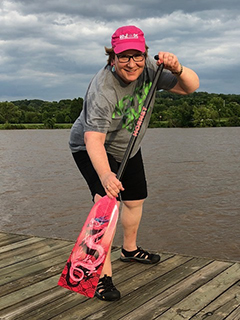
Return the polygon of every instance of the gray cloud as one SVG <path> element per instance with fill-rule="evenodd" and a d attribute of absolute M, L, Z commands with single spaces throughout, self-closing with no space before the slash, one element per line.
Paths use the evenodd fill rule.
<path fill-rule="evenodd" d="M 28 0 L 6 0 L 0 3 L 0 100 L 30 99 L 37 98 L 48 100 L 57 100 L 68 98 L 83 97 L 89 82 L 94 73 L 105 64 L 104 46 L 110 46 L 110 38 L 115 29 L 122 25 L 134 24 L 144 30 L 151 56 L 161 50 L 175 53 L 183 64 L 192 68 L 199 74 L 201 85 L 199 91 L 204 91 L 220 93 L 239 93 L 239 82 L 238 71 L 240 67 L 239 59 L 240 17 L 240 2 L 235 0 L 223 1 L 196 1 L 186 0 L 181 2 L 152 0 L 148 1 L 114 1 L 110 3 L 95 0 L 86 2 L 59 0 L 42 1 Z"/>
<path fill-rule="evenodd" d="M 68 2 L 65 0 L 53 0 L 49 1 L 47 0 L 39 2 L 38 0 L 15 0 L 17 1 L 10 1 L 17 4 L 19 9 L 24 13 L 51 13 L 66 14 L 66 15 L 83 17 L 93 19 L 100 19 L 100 21 L 109 21 L 146 18 L 151 17 L 160 17 L 165 14 L 169 14 L 175 11 L 181 10 L 187 13 L 200 12 L 225 9 L 236 10 L 240 10 L 240 4 L 238 0 L 225 1 L 211 0 L 213 1 L 205 0 L 197 1 L 187 0 L 175 1 L 171 0 L 166 2 L 165 0 L 132 0 L 130 3 L 129 0 L 122 0 L 121 2 L 114 0 L 110 3 L 105 0 L 96 0 L 86 1 L 72 0 Z"/>

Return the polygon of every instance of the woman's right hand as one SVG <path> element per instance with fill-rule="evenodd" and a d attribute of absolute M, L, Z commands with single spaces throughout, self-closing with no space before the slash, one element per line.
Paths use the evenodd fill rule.
<path fill-rule="evenodd" d="M 104 173 L 100 178 L 101 181 L 106 193 L 108 196 L 111 199 L 115 197 L 116 198 L 120 192 L 120 191 L 124 191 L 124 189 L 121 182 L 116 178 L 116 174 L 110 171 L 111 172 Z"/>
<path fill-rule="evenodd" d="M 124 190 L 121 182 L 116 178 L 116 173 L 112 172 L 110 167 L 106 151 L 104 145 L 106 137 L 106 134 L 98 132 L 93 132 L 85 132 L 84 139 L 86 146 L 87 151 L 93 165 L 99 177 L 104 188 L 106 193 L 111 199 L 118 196 L 119 192 Z"/>

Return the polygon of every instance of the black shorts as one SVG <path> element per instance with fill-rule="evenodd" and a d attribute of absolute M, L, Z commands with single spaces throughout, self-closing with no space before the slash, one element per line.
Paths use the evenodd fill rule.
<path fill-rule="evenodd" d="M 125 190 L 120 192 L 118 200 L 128 201 L 129 200 L 141 200 L 147 198 L 147 185 L 145 175 L 144 167 L 141 153 L 140 149 L 135 156 L 129 159 L 121 181 L 123 186 Z M 96 194 L 102 196 L 106 195 L 105 191 L 97 174 L 94 168 L 88 155 L 87 151 L 80 151 L 73 154 L 74 159 L 79 169 L 86 181 L 88 185 L 92 195 L 93 199 Z M 120 163 L 116 161 L 112 155 L 108 154 L 107 153 L 109 162 L 112 172 L 117 173 Z"/>

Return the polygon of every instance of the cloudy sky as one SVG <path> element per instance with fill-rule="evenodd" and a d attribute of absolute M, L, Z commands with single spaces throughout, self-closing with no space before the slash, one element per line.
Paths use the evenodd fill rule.
<path fill-rule="evenodd" d="M 159 51 L 169 51 L 177 55 L 182 64 L 194 69 L 200 77 L 200 86 L 199 91 L 240 94 L 240 0 L 234 0 L 167 0 L 123 0 L 119 1 L 95 0 L 1 0 L 0 5 L 0 101 L 10 101 L 20 99 L 40 99 L 49 101 L 84 97 L 88 84 L 93 75 L 106 63 L 106 57 L 104 53 L 104 46 L 110 47 L 110 37 L 119 26 L 133 24 L 139 27 L 144 31 L 150 54 L 154 55 Z"/>

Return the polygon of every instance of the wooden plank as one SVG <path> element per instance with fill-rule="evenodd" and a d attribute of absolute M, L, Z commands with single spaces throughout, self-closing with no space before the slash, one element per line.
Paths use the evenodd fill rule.
<path fill-rule="evenodd" d="M 17 269 L 18 271 L 24 268 L 23 273 L 25 269 L 25 268 L 40 262 L 42 262 L 46 260 L 52 260 L 52 262 L 54 262 L 54 258 L 57 256 L 67 252 L 71 252 L 72 246 L 72 244 L 68 244 L 65 246 L 61 246 L 63 245 L 59 244 L 55 247 L 53 246 L 51 251 L 47 250 L 46 246 L 46 252 L 42 253 L 38 255 L 30 255 L 29 257 L 22 261 L 16 262 L 18 263 L 11 264 L 1 268 L 1 274 L 2 276 L 6 274 L 12 274 Z"/>
<path fill-rule="evenodd" d="M 156 292 L 156 296 L 152 299 L 147 301 L 141 305 L 135 305 L 135 309 L 124 317 L 121 319 L 128 320 L 153 319 L 154 319 L 161 314 L 193 292 L 207 282 L 227 268 L 228 268 L 230 264 L 225 262 L 220 262 L 214 261 L 204 266 L 196 269 L 185 278 L 178 282 L 176 280 L 176 283 L 168 289 L 160 293 Z"/>
<path fill-rule="evenodd" d="M 210 320 L 220 320 L 224 318 L 230 314 L 239 306 L 240 306 L 240 292 L 239 285 L 240 287 L 240 282 L 235 283 L 231 288 L 224 292 L 211 303 L 206 307 L 199 312 L 194 316 L 194 320 L 199 320 L 206 319 L 206 318 Z"/>
<path fill-rule="evenodd" d="M 46 305 L 51 302 L 53 302 L 60 296 L 67 296 L 72 293 L 72 292 L 65 290 L 61 287 L 54 287 L 52 288 L 47 290 L 39 293 L 39 294 L 31 296 L 28 299 L 24 300 L 26 301 L 22 300 L 5 309 L 1 310 L 0 311 L 0 319 L 9 320 L 25 320 L 28 314 L 29 310 L 33 309 L 36 310 L 40 304 Z"/>
<path fill-rule="evenodd" d="M 122 297 L 117 303 L 107 303 L 103 301 L 97 301 L 93 304 L 91 300 L 85 301 L 81 308 L 78 306 L 66 311 L 61 311 L 61 319 L 74 319 L 81 315 L 81 319 L 91 317 L 96 317 L 99 315 L 108 319 L 119 319 L 135 306 L 135 303 L 142 303 L 141 299 L 145 299 L 147 296 L 152 294 L 161 286 L 162 290 L 170 285 L 168 279 L 169 275 L 176 273 L 177 269 L 181 273 L 186 267 L 193 259 L 188 257 L 174 256 L 155 265 L 130 264 L 128 268 L 124 270 L 124 273 L 119 273 L 114 275 L 114 281 L 121 293 Z M 136 301 L 131 300 L 132 293 L 139 292 L 141 293 L 135 295 Z M 151 282 L 151 287 L 150 292 L 145 287 Z M 58 316 L 51 319 L 59 319 Z M 139 267 L 143 271 L 139 272 Z M 82 313 L 78 313 L 80 309 Z"/>
<path fill-rule="evenodd" d="M 0 239 L 5 237 L 9 234 L 6 233 L 0 232 Z"/>
<path fill-rule="evenodd" d="M 0 253 L 6 252 L 18 248 L 29 245 L 30 244 L 35 243 L 41 241 L 45 240 L 43 239 L 45 238 L 41 238 L 33 237 L 34 238 L 29 238 L 25 240 L 22 240 L 18 242 L 8 245 L 1 247 L 0 248 Z"/>
<path fill-rule="evenodd" d="M 58 288 L 52 289 L 55 290 L 52 295 L 49 295 L 49 291 L 46 292 L 44 296 L 43 294 L 37 296 L 34 300 L 32 299 L 27 300 L 27 303 L 21 303 L 11 314 L 8 310 L 8 318 L 14 314 L 17 320 L 41 320 L 39 319 L 45 320 L 50 319 L 57 314 L 60 315 L 59 311 L 57 307 L 53 309 L 52 307 L 55 305 L 59 305 L 61 308 L 60 300 L 65 306 L 65 310 L 70 309 L 75 306 L 80 306 L 81 311 L 81 304 L 89 298 L 84 296 L 62 288 L 60 288 L 64 290 L 60 292 Z"/>
<path fill-rule="evenodd" d="M 53 265 L 49 268 L 42 269 L 38 272 L 36 272 L 20 278 L 16 280 L 0 286 L 0 297 L 2 297 L 21 289 L 25 288 L 32 285 L 42 281 L 55 275 L 59 275 L 59 277 L 63 269 L 65 261 L 61 263 L 56 265 Z"/>
<path fill-rule="evenodd" d="M 12 233 L 8 233 L 0 232 L 0 241 L 4 239 L 8 239 L 12 237 L 21 236 L 21 235 L 19 235 Z M 24 236 L 28 238 L 32 237 L 31 236 L 25 235 L 22 236 Z"/>
<path fill-rule="evenodd" d="M 175 284 L 181 281 L 204 266 L 209 264 L 209 260 L 198 258 L 194 258 L 179 266 L 171 271 L 153 280 L 147 276 L 147 281 L 144 286 L 140 286 L 137 290 L 134 290 L 127 295 L 124 295 L 119 304 L 112 311 L 107 307 L 104 308 L 104 310 L 108 316 L 112 319 L 118 319 L 123 317 L 134 310 L 136 310 L 147 301 L 151 300 L 158 295 L 164 292 L 170 288 Z M 147 311 L 147 319 L 151 319 Z M 142 318 L 146 320 L 146 315 Z"/>
<path fill-rule="evenodd" d="M 20 235 L 7 235 L 4 237 L 0 238 L 0 247 L 16 242 L 30 238 L 28 236 Z"/>
<path fill-rule="evenodd" d="M 239 320 L 240 318 L 240 306 L 238 306 L 231 314 L 224 319 L 225 320 Z"/>
<path fill-rule="evenodd" d="M 85 297 L 75 293 L 73 295 L 63 296 L 58 299 L 58 300 L 51 302 L 47 305 L 39 305 L 39 307 L 31 312 L 29 309 L 27 315 L 23 316 L 19 315 L 18 318 L 20 320 L 39 320 L 41 319 L 46 320 L 56 316 L 57 315 L 62 318 L 62 312 L 70 309 L 76 307 L 79 314 L 79 308 L 81 310 L 86 308 L 85 303 L 89 300 L 90 305 L 91 309 L 95 304 L 101 302 L 97 299 L 89 299 Z M 127 270 L 132 267 L 130 264 L 124 263 L 119 260 L 119 255 L 117 255 L 117 260 L 113 260 L 113 269 L 114 275 L 126 273 L 126 269 Z M 170 255 L 165 254 L 163 260 L 168 258 Z"/>
<path fill-rule="evenodd" d="M 19 248 L 0 254 L 0 268 L 6 267 L 18 262 L 20 262 L 26 259 L 42 254 L 58 248 L 60 247 L 64 247 L 72 243 L 68 241 L 60 241 L 52 239 L 45 239 L 45 240 L 38 242 Z"/>
<path fill-rule="evenodd" d="M 8 235 L 6 236 L 11 235 L 13 234 L 16 235 L 15 233 L 7 232 L 5 232 L 1 231 L 0 233 L 0 237 Z"/>
<path fill-rule="evenodd" d="M 178 303 L 173 307 L 163 314 L 155 319 L 168 320 L 176 320 L 189 319 L 195 315 L 200 310 L 204 308 L 215 299 L 223 292 L 225 291 L 240 279 L 240 264 L 235 263 L 227 269 L 197 290 Z"/>
<path fill-rule="evenodd" d="M 52 239 L 44 239 L 44 240 L 37 242 L 28 244 L 27 246 L 17 247 L 14 249 L 1 253 L 0 254 L 0 260 L 4 259 L 4 260 L 9 258 L 13 256 L 14 255 L 18 256 L 17 255 L 21 256 L 23 253 L 27 251 L 26 249 L 27 247 L 29 251 L 33 251 L 38 248 L 46 246 L 50 246 L 56 243 L 56 240 Z M 1 266 L 5 266 L 5 265 L 1 263 Z M 61 243 L 61 241 L 58 242 Z"/>
<path fill-rule="evenodd" d="M 120 248 L 116 248 L 112 250 L 111 255 L 111 261 L 115 261 L 115 260 L 119 259 L 119 258 L 121 254 L 121 249 Z"/>
<path fill-rule="evenodd" d="M 147 265 L 135 263 L 124 263 L 119 260 L 121 248 L 112 249 L 113 273 L 113 280 L 122 295 L 122 299 L 117 302 L 107 302 L 101 301 L 96 298 L 91 299 L 57 286 L 58 279 L 73 247 L 73 242 L 55 239 L 46 239 L 35 237 L 10 234 L 0 232 L 0 243 L 4 244 L 0 249 L 0 269 L 1 275 L 0 284 L 0 320 L 44 320 L 75 319 L 148 320 L 155 319 L 168 320 L 172 319 L 177 320 L 183 319 L 202 320 L 240 320 L 240 295 L 239 291 L 240 279 L 240 263 L 213 261 L 209 259 L 197 258 L 163 253 L 161 262 L 156 265 Z"/>
<path fill-rule="evenodd" d="M 56 287 L 49 289 L 48 287 L 49 283 L 45 281 L 37 281 L 42 283 L 42 291 L 34 291 L 35 287 L 26 283 L 26 288 L 23 288 L 25 295 L 21 301 L 21 290 L 20 295 L 16 294 L 10 295 L 10 299 L 15 299 L 15 303 L 5 308 L 0 312 L 0 316 L 4 317 L 4 319 L 16 319 L 18 320 L 23 319 L 27 319 L 29 314 L 29 319 L 34 319 L 30 312 L 33 308 L 36 319 L 39 319 L 39 313 L 38 309 L 41 305 L 47 307 L 44 311 L 43 319 L 47 319 L 46 316 L 49 308 L 47 303 L 52 303 L 60 297 L 66 302 L 69 295 L 70 297 L 70 302 L 86 300 L 87 298 L 81 295 L 72 292 L 61 287 L 56 286 L 58 281 L 54 282 Z M 120 249 L 113 251 L 112 260 L 114 264 L 117 255 L 119 258 Z M 62 270 L 65 264 L 65 261 L 58 269 Z M 55 277 L 54 279 L 58 280 L 60 276 L 60 271 L 57 275 L 58 278 Z M 39 287 L 39 283 L 36 283 L 37 287 Z M 25 280 L 26 278 L 20 279 Z M 32 293 L 35 292 L 35 295 Z M 57 268 L 57 266 L 54 267 Z"/>
<path fill-rule="evenodd" d="M 18 279 L 10 282 L 1 286 L 0 287 L 0 297 L 20 289 L 24 287 L 26 287 L 43 280 L 59 273 L 59 277 L 62 271 L 65 264 L 65 261 L 61 263 L 56 265 L 55 264 L 50 267 L 51 268 L 42 269 L 41 268 L 39 272 L 35 272 L 34 274 L 24 275 L 24 277 Z M 118 253 L 119 254 L 120 250 L 115 250 L 113 255 L 112 256 L 112 261 L 116 260 L 116 256 L 119 257 Z M 65 248 L 64 251 L 68 251 L 68 248 Z"/>
<path fill-rule="evenodd" d="M 5 296 L 0 299 L 0 310 L 1 310 L 8 307 L 18 303 L 22 301 L 37 295 L 38 294 L 56 287 L 59 278 L 59 274 L 49 278 L 29 286 L 26 288 L 21 289 L 9 294 Z"/>
<path fill-rule="evenodd" d="M 41 261 L 32 265 L 28 266 L 26 264 L 25 268 L 21 269 L 16 269 L 16 270 L 9 273 L 3 278 L 0 279 L 0 285 L 3 285 L 21 278 L 25 276 L 33 274 L 37 272 L 39 272 L 43 269 L 51 268 L 53 266 L 53 262 L 55 264 L 60 264 L 67 261 L 67 259 L 69 255 L 69 251 L 72 247 L 72 245 L 69 245 L 69 249 L 68 251 L 67 249 L 67 254 L 64 250 L 63 254 L 54 258 L 54 262 L 51 258 L 47 260 Z M 63 248 L 66 249 L 67 247 Z"/>

